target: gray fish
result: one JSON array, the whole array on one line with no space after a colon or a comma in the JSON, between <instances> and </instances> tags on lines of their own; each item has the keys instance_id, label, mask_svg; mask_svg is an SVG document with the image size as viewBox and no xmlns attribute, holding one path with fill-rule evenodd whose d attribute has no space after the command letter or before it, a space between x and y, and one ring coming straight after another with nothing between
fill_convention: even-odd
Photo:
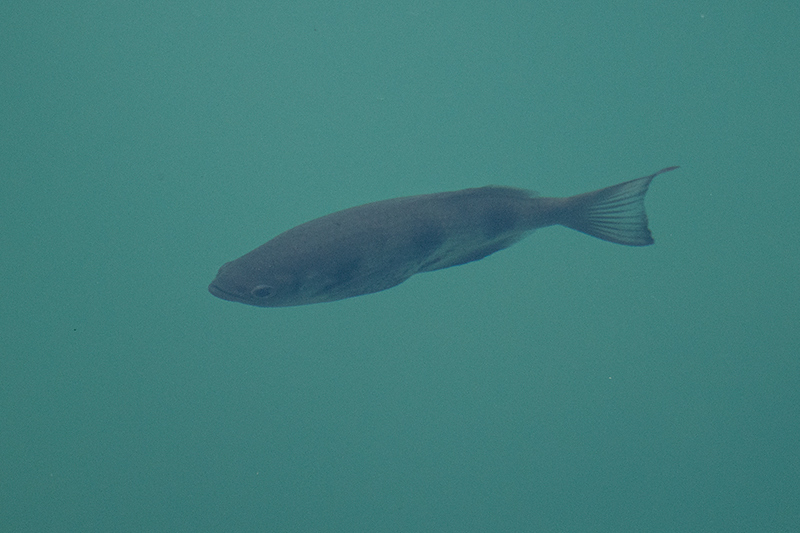
<instances>
[{"instance_id":1,"label":"gray fish","mask_svg":"<svg viewBox=\"0 0 800 533\"><path fill-rule=\"evenodd\" d=\"M442 269L478 260L513 244L535 229L553 225L562 225L610 242L633 246L653 244L644 207L644 198L652 178L678 167L668 167L651 175L595 191L566 198L545 198L521 189L493 186L384 200L339 211L294 227L241 257L222 266L208 289L213 295L225 300L265 307L292 306L334 301L384 290L400 284L414 274Z\"/></svg>"}]
</instances>

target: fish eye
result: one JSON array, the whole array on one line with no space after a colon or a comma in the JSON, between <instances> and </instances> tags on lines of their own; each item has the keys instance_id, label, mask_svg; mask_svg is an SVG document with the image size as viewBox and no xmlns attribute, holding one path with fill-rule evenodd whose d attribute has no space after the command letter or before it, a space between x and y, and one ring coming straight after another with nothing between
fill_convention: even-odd
<instances>
[{"instance_id":1,"label":"fish eye","mask_svg":"<svg viewBox=\"0 0 800 533\"><path fill-rule=\"evenodd\" d=\"M251 290L251 295L257 298L266 298L270 296L273 292L273 288L268 285L258 285Z\"/></svg>"}]
</instances>

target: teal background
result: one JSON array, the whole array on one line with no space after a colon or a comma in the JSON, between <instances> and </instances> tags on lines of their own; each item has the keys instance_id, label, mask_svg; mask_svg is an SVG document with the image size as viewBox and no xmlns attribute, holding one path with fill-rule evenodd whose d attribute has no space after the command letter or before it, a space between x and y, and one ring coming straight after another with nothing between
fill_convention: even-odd
<instances>
[{"instance_id":1,"label":"teal background","mask_svg":"<svg viewBox=\"0 0 800 533\"><path fill-rule=\"evenodd\" d=\"M5 2L0 9L0 280L0 531L800 531L800 379L798 194L800 190L800 3L792 2L484 2L97 2ZM390 291L330 304L264 310L215 299L205 290L219 266L297 224L345 207L387 198L493 184L530 188L550 196L570 196L651 173L671 164L682 168L656 178L646 201L656 245L642 249L612 245L563 228L545 228L511 248L477 263L419 276Z\"/></svg>"}]
</instances>

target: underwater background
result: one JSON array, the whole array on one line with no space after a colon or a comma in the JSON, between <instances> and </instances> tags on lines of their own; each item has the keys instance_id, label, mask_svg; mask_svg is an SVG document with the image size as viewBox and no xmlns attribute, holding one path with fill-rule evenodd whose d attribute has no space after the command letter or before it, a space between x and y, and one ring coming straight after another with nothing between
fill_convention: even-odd
<instances>
[{"instance_id":1,"label":"underwater background","mask_svg":"<svg viewBox=\"0 0 800 533\"><path fill-rule=\"evenodd\" d=\"M443 531L800 531L800 6L799 2L494 2L414 0L394 2L102 2L5 2L0 9L0 280L0 531L84 531ZM569 196L643 176L672 164L682 168L656 178L645 201L656 245L644 248L619 247L561 227L541 229L513 247L476 263L414 277L389 291L328 304L266 310L215 299L206 289L219 267L294 225L340 209L376 200L494 184L533 189L546 196Z\"/></svg>"}]
</instances>

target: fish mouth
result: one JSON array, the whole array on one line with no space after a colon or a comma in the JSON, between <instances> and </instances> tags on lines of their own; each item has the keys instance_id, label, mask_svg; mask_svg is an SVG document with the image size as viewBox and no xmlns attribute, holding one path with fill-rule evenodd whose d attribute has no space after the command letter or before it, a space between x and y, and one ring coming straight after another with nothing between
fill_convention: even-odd
<instances>
[{"instance_id":1,"label":"fish mouth","mask_svg":"<svg viewBox=\"0 0 800 533\"><path fill-rule=\"evenodd\" d=\"M243 302L242 298L221 288L213 282L208 286L208 291L214 296L224 300L238 302Z\"/></svg>"}]
</instances>

